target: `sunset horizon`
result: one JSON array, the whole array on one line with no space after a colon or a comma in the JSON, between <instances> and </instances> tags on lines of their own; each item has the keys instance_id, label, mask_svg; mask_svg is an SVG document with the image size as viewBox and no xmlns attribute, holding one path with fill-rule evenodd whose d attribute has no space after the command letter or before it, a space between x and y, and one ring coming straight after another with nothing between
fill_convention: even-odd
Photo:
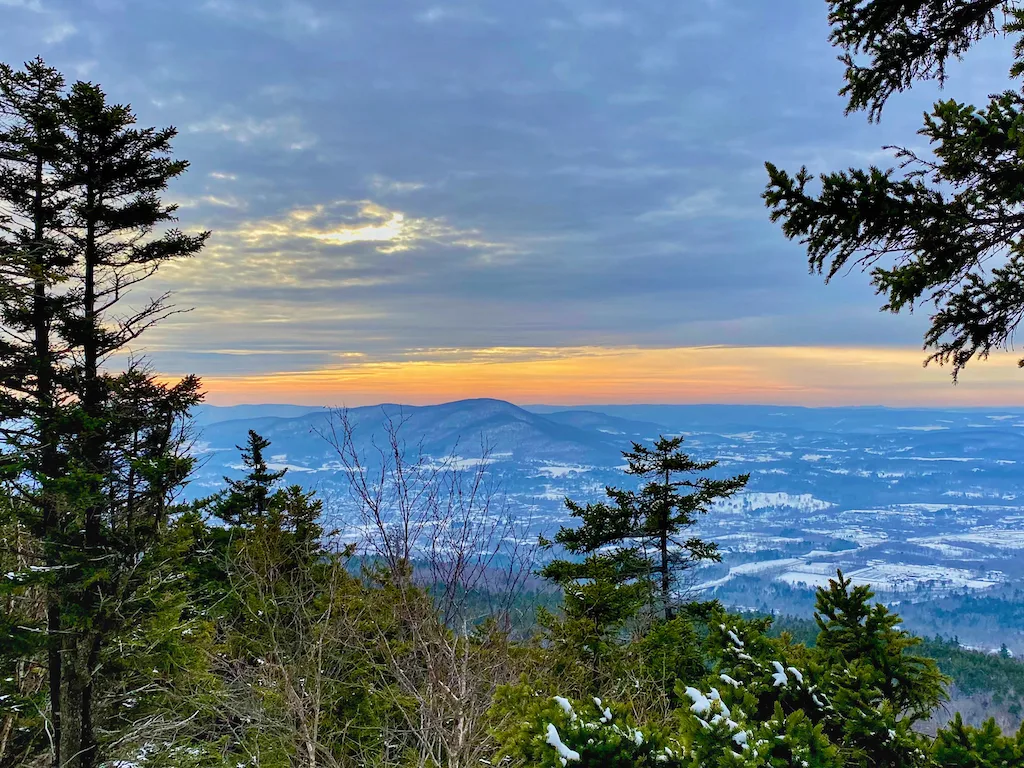
<instances>
[{"instance_id":1,"label":"sunset horizon","mask_svg":"<svg viewBox=\"0 0 1024 768\"><path fill-rule=\"evenodd\" d=\"M331 368L201 377L208 404L217 405L268 403L354 407L386 403L425 405L491 397L523 405L704 404L769 405L815 407L863 406L957 408L1024 407L1024 396L1014 378L1020 375L1015 354L1005 352L971 365L953 384L948 367L924 366L920 349L881 347L712 347L655 349L621 348L458 350L418 350L403 360L363 361L358 358Z\"/></svg>"}]
</instances>

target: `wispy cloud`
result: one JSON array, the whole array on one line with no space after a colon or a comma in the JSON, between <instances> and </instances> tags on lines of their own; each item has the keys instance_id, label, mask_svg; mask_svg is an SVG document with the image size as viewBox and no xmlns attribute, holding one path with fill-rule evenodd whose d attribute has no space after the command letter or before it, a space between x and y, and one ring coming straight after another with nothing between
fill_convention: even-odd
<instances>
[{"instance_id":1,"label":"wispy cloud","mask_svg":"<svg viewBox=\"0 0 1024 768\"><path fill-rule=\"evenodd\" d=\"M47 29L43 36L43 42L47 44L54 44L62 42L77 33L77 29L73 24L63 21L54 24Z\"/></svg>"},{"instance_id":2,"label":"wispy cloud","mask_svg":"<svg viewBox=\"0 0 1024 768\"><path fill-rule=\"evenodd\" d=\"M0 6L19 8L41 13L44 9L40 0L0 0Z\"/></svg>"},{"instance_id":3,"label":"wispy cloud","mask_svg":"<svg viewBox=\"0 0 1024 768\"><path fill-rule=\"evenodd\" d=\"M764 160L821 171L868 163L891 164L879 146L912 139L936 92L917 88L893 101L881 127L844 114L836 91L843 76L817 10L806 4L644 0L532 0L485 4L469 0L340 4L331 0L181 0L173 8L119 0L0 0L6 60L14 64L42 52L73 76L97 80L115 99L132 103L144 124L180 126L173 148L192 165L167 194L181 203L181 227L215 232L203 255L165 268L146 290L172 290L180 306L196 308L156 329L141 342L159 367L210 375L327 370L340 363L387 364L391 376L429 369L439 392L447 371L463 390L500 391L486 370L564 390L589 387L596 397L607 373L622 397L645 370L659 372L657 356L625 349L760 348L858 349L917 346L928 318L881 316L870 284L855 275L826 287L806 272L806 255L770 224L763 206ZM950 70L949 95L967 101L1005 82L1004 64L983 55ZM660 372L666 392L692 366L708 373L713 353L669 353L675 367ZM774 382L771 366L745 373L720 355L712 381ZM834 360L820 386L852 398ZM916 377L920 359L910 353L885 365L883 381L904 362ZM366 381L397 388L401 381L362 367ZM905 392L932 392L930 378L908 381ZM540 357L540 349L553 350L567 362ZM613 359L580 350L614 350ZM792 397L819 396L797 388Z\"/></svg>"},{"instance_id":4,"label":"wispy cloud","mask_svg":"<svg viewBox=\"0 0 1024 768\"><path fill-rule=\"evenodd\" d=\"M259 118L248 116L221 116L213 117L188 125L187 130L192 133L222 135L234 141L245 144L266 141L271 141L288 150L304 150L313 147L318 139L304 128L300 119L294 115L284 115L275 117Z\"/></svg>"}]
</instances>

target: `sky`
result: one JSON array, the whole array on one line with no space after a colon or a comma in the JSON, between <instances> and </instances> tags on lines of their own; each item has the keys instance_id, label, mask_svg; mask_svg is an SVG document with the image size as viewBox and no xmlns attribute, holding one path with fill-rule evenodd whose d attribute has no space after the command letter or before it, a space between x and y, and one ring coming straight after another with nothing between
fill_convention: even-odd
<instances>
[{"instance_id":1,"label":"sky","mask_svg":"<svg viewBox=\"0 0 1024 768\"><path fill-rule=\"evenodd\" d=\"M1024 405L1024 375L1011 354L970 365L954 388L947 370L922 366L927 307L914 316L883 315L866 277L857 272L828 284L808 273L805 252L770 222L763 203L764 161L819 172L869 164L894 165L883 145L917 145L922 112L940 95L976 102L1005 84L1012 42L985 42L954 68L943 95L929 85L894 98L877 126L843 112L841 66L829 45L825 0L689 0L490 0L347 0L0 0L4 61L14 64L39 54L70 77L100 83L114 101L131 103L141 124L178 127L174 153L192 164L166 195L178 205L181 228L214 232L201 256L166 267L148 288L171 291L183 312L149 333L134 350L165 375L200 374L211 403L282 402L335 405L439 402L467 397L500 397L521 403L736 402L801 404Z\"/></svg>"}]
</instances>

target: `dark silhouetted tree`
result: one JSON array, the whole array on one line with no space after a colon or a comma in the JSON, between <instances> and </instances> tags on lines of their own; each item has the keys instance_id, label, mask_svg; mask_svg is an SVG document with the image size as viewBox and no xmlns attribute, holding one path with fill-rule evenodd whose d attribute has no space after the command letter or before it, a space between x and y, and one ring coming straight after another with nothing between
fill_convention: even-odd
<instances>
[{"instance_id":1,"label":"dark silhouetted tree","mask_svg":"<svg viewBox=\"0 0 1024 768\"><path fill-rule=\"evenodd\" d=\"M986 358L992 350L1008 347L1024 313L1024 246L1022 121L1024 117L1024 94L1013 88L989 97L981 108L951 99L937 102L919 132L931 149L893 148L898 168L853 169L814 176L804 167L792 175L767 162L769 181L764 196L773 221L781 222L783 234L806 245L811 270L830 279L855 267L870 271L872 284L885 300L882 310L897 313L926 305L933 308L930 325L924 337L927 361L951 366L954 380L972 358ZM1018 77L1024 70L1024 11L1016 3L993 0L917 0L895 3L884 0L830 0L831 42L841 50L846 82L840 93L848 99L847 113L866 109L870 120L878 120L889 97L923 80L946 81L948 62L958 59L979 39L1001 33L1018 37L1011 74Z\"/></svg>"},{"instance_id":2,"label":"dark silhouetted tree","mask_svg":"<svg viewBox=\"0 0 1024 768\"><path fill-rule=\"evenodd\" d=\"M103 700L112 639L139 622L153 602L136 598L152 563L145 557L160 540L173 498L192 466L185 427L190 408L200 400L198 380L190 376L176 384L162 384L138 360L126 359L126 346L172 311L163 296L145 302L135 290L131 309L121 311L126 295L168 261L199 252L208 234L186 235L172 228L175 207L161 203L160 194L188 165L169 156L174 129L139 129L129 107L110 104L98 86L79 82L66 90L60 75L37 59L18 72L0 69L0 209L5 212L0 224L0 306L4 335L0 389L8 476L18 490L17 508L40 540L41 563L29 568L30 577L45 582L50 648L48 670L54 763L64 768L92 768L102 757L97 718L106 717ZM116 366L106 366L114 355L123 355Z\"/></svg>"}]
</instances>

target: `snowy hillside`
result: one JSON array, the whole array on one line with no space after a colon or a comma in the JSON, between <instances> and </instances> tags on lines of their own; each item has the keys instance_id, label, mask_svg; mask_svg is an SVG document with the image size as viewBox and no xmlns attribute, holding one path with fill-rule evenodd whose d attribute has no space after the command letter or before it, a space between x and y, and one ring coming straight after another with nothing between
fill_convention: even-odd
<instances>
[{"instance_id":1,"label":"snowy hillside","mask_svg":"<svg viewBox=\"0 0 1024 768\"><path fill-rule=\"evenodd\" d=\"M371 463L386 440L385 421L398 422L407 453L430 461L456 455L458 467L471 470L486 456L488 476L517 515L530 522L529 537L552 529L565 520L564 497L585 501L601 498L605 485L629 486L620 451L663 434L685 434L685 448L700 459L720 459L720 474L752 473L747 492L725 502L702 523L702 535L719 542L725 561L694 573L693 588L735 604L761 605L756 596L791 589L808 591L841 568L859 583L869 583L895 601L920 601L934 596L1002 594L1024 583L1024 476L1024 412L977 410L948 411L869 408L812 409L734 406L614 406L573 409L517 406L497 400L472 400L425 407L381 406L353 409L348 413L358 451ZM250 427L271 440L274 467L288 468L291 481L328 492L333 513L342 523L349 512L348 479L336 452L321 435L330 429L331 414L323 409L278 406L204 407L199 416L197 449L202 463L188 491L197 498L240 471L236 449Z\"/></svg>"}]
</instances>

